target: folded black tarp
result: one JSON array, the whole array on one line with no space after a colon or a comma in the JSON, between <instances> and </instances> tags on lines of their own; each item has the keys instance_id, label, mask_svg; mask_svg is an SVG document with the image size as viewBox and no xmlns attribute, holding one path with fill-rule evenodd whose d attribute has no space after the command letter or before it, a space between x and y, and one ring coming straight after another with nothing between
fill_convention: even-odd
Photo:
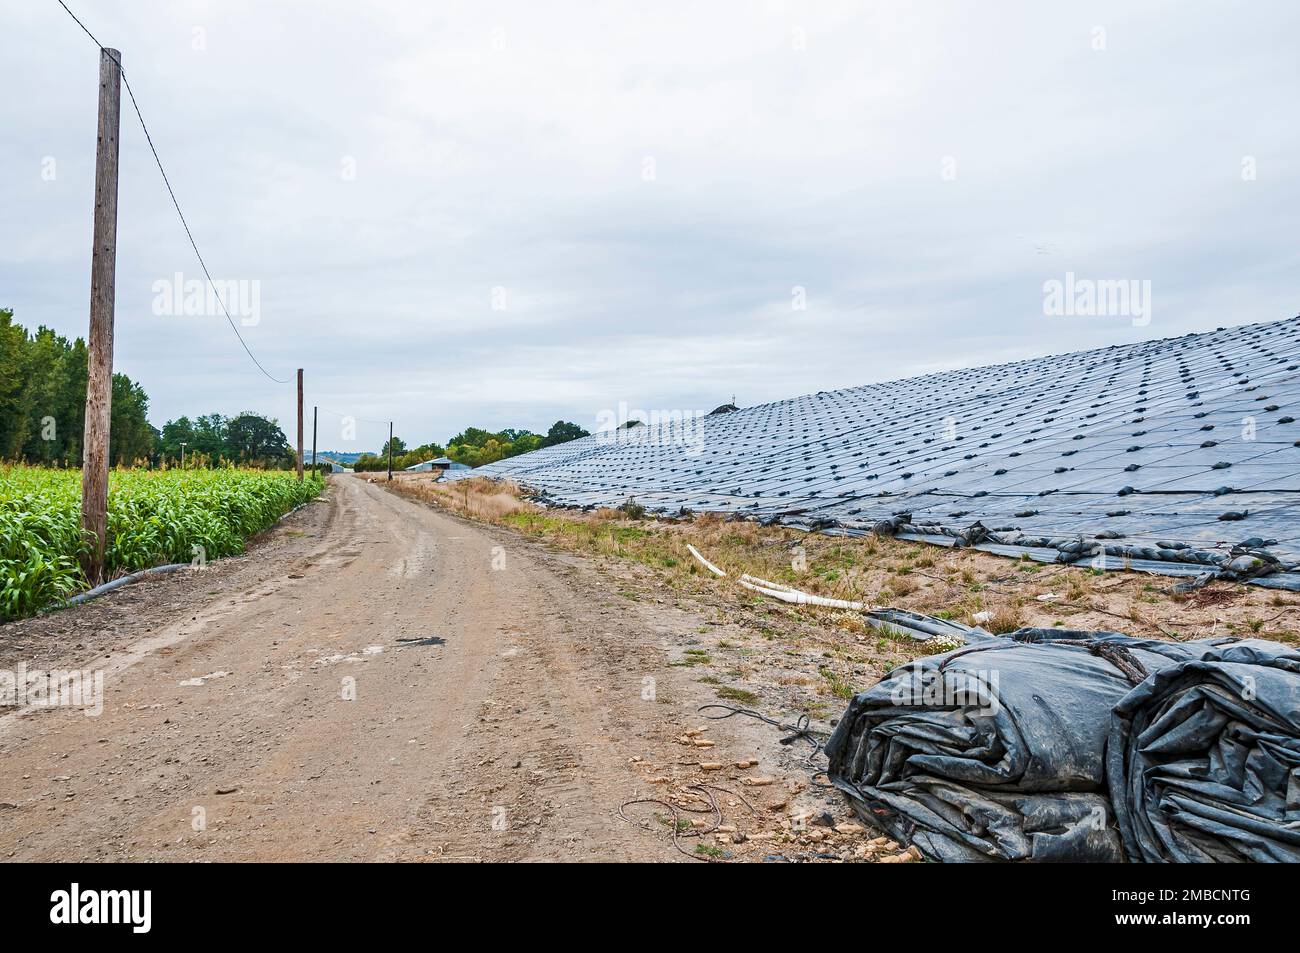
<instances>
[{"instance_id":1,"label":"folded black tarp","mask_svg":"<svg viewBox=\"0 0 1300 953\"><path fill-rule=\"evenodd\" d=\"M1300 653L1272 641L1248 640L1214 650L1200 657L1156 672L1115 705L1107 756L1109 785L1126 851L1132 860L1193 862L1254 861L1300 862Z\"/></svg>"},{"instance_id":2,"label":"folded black tarp","mask_svg":"<svg viewBox=\"0 0 1300 953\"><path fill-rule=\"evenodd\" d=\"M895 669L878 684L853 698L826 746L831 781L850 796L856 811L866 820L940 861L1027 860L1121 861L1124 853L1107 784L1105 759L1112 709L1151 673L1201 657L1226 640L1180 643L1135 639L1115 633L1028 629L993 639L983 633L968 646Z\"/></svg>"}]
</instances>

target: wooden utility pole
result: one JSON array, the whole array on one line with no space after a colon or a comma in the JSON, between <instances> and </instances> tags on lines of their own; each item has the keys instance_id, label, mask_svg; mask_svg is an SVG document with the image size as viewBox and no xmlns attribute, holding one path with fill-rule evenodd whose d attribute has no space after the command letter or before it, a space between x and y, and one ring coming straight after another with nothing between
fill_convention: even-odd
<instances>
[{"instance_id":1,"label":"wooden utility pole","mask_svg":"<svg viewBox=\"0 0 1300 953\"><path fill-rule=\"evenodd\" d=\"M313 411L312 464L314 476L317 471L317 455L316 451L317 443L317 424L318 408L314 404Z\"/></svg>"},{"instance_id":2,"label":"wooden utility pole","mask_svg":"<svg viewBox=\"0 0 1300 953\"><path fill-rule=\"evenodd\" d=\"M392 477L393 434L393 424L390 420L390 436L388 444L388 480L391 481Z\"/></svg>"},{"instance_id":3,"label":"wooden utility pole","mask_svg":"<svg viewBox=\"0 0 1300 953\"><path fill-rule=\"evenodd\" d=\"M89 548L82 567L92 585L103 581L109 458L114 321L121 65L118 50L101 49L99 81L98 128L96 164L86 408L84 417L81 529Z\"/></svg>"},{"instance_id":4,"label":"wooden utility pole","mask_svg":"<svg viewBox=\"0 0 1300 953\"><path fill-rule=\"evenodd\" d=\"M299 368L297 372L297 478L299 482L303 480L304 461L303 450L304 421L303 384L303 369Z\"/></svg>"}]
</instances>

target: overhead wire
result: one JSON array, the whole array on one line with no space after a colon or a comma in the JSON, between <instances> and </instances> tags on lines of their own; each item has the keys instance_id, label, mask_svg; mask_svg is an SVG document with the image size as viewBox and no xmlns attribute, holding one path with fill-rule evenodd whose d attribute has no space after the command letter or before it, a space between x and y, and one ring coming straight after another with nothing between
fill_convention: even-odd
<instances>
[{"instance_id":1,"label":"overhead wire","mask_svg":"<svg viewBox=\"0 0 1300 953\"><path fill-rule=\"evenodd\" d=\"M248 357L263 375L273 382L279 384L288 384L292 378L280 379L271 374L256 357L240 332L217 288L186 219L154 143L119 55L112 57L116 63L134 109L174 207L195 255L228 323ZM63 0L56 0L60 5L101 51L112 53L98 39L73 12Z\"/></svg>"}]
</instances>

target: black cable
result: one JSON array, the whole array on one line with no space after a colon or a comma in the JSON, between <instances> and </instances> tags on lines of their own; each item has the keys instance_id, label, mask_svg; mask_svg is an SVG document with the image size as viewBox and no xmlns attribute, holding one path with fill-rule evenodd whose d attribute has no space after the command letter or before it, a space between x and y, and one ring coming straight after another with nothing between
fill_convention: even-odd
<instances>
[{"instance_id":1,"label":"black cable","mask_svg":"<svg viewBox=\"0 0 1300 953\"><path fill-rule=\"evenodd\" d=\"M100 49L104 49L103 45L97 39L82 22L67 6L62 0L57 0L68 14L86 34Z\"/></svg>"},{"instance_id":2,"label":"black cable","mask_svg":"<svg viewBox=\"0 0 1300 953\"><path fill-rule=\"evenodd\" d=\"M150 134L119 55L115 59L133 107L181 223L210 286L216 293L216 287L183 213ZM257 359L243 338L228 311L221 295L217 292L215 296L229 325L252 362L271 381L280 384L287 384L291 380L277 378L270 374ZM95 44L103 51L107 50L62 0L58 0L59 4Z\"/></svg>"},{"instance_id":3,"label":"black cable","mask_svg":"<svg viewBox=\"0 0 1300 953\"><path fill-rule=\"evenodd\" d=\"M822 751L824 743L818 736L826 736L824 732L818 732L810 727L810 717L804 713L792 724L783 723L751 709L719 703L710 703L696 709L701 714L710 709L721 709L728 713L721 715L703 715L710 720L721 720L738 715L754 718L789 733L786 737L781 738L779 743L788 746L799 740L807 740L813 747L807 757L810 762Z\"/></svg>"}]
</instances>

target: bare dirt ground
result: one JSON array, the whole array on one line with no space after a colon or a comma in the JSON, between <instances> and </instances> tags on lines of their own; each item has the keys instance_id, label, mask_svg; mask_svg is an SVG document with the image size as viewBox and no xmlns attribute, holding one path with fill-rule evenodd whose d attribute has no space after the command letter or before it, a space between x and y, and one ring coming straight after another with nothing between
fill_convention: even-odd
<instances>
[{"instance_id":1,"label":"bare dirt ground","mask_svg":"<svg viewBox=\"0 0 1300 953\"><path fill-rule=\"evenodd\" d=\"M1296 643L1297 597L1227 582L1177 597L1168 578L1035 564L872 537L852 540L701 518L679 522L636 519L619 512L541 511L504 488L405 475L389 484L376 477L335 476L326 495L253 543L247 555L126 587L86 606L0 627L0 668L89 668L105 672L104 709L96 718L65 708L0 709L0 860L566 860L907 861L916 856L854 824L841 796L823 787L810 741L778 742L789 733L743 716L711 721L696 709L714 703L753 708L788 726L801 717L823 738L852 694L932 647L867 628L860 614L773 602L701 570L684 547L691 541L718 563L830 596L879 602L970 622L986 611L995 632L1026 625L1107 628L1166 639L1237 633Z\"/></svg>"},{"instance_id":2,"label":"bare dirt ground","mask_svg":"<svg viewBox=\"0 0 1300 953\"><path fill-rule=\"evenodd\" d=\"M539 508L521 497L519 488L474 478L438 484L425 475L409 474L386 485L398 492L486 523L498 524L556 549L579 554L611 579L629 602L645 598L645 593L667 593L698 608L710 625L674 664L692 668L696 682L709 686L720 699L754 706L787 722L803 714L825 731L853 694L872 685L894 667L942 649L870 627L859 612L784 604L738 586L735 576L746 572L822 596L900 608L982 627L996 634L1030 626L1085 631L1110 630L1140 637L1185 640L1217 636L1257 637L1300 645L1300 595L1219 580L1189 594L1177 593L1174 578L1131 571L1103 571L1076 565L1047 565L965 549L950 549L873 535L845 538L746 521L730 522L706 512L687 519L655 519L610 509L589 512ZM722 580L706 571L688 551L689 543L731 575Z\"/></svg>"},{"instance_id":3,"label":"bare dirt ground","mask_svg":"<svg viewBox=\"0 0 1300 953\"><path fill-rule=\"evenodd\" d=\"M93 717L66 706L0 710L0 860L683 860L682 852L713 860L865 856L888 849L848 826L838 834L826 825L849 820L838 798L814 786L795 746L780 747L778 729L745 718L706 722L695 709L716 699L713 687L691 677L703 632L716 642L720 628L688 601L652 588L635 597L582 557L548 549L505 529L471 523L353 477L337 477L325 496L256 541L247 555L126 587L88 605L0 627L0 668L86 668L104 672L103 712ZM814 817L821 825L810 835L790 831L791 815ZM674 802L631 805L621 819L620 804L640 798Z\"/></svg>"}]
</instances>

